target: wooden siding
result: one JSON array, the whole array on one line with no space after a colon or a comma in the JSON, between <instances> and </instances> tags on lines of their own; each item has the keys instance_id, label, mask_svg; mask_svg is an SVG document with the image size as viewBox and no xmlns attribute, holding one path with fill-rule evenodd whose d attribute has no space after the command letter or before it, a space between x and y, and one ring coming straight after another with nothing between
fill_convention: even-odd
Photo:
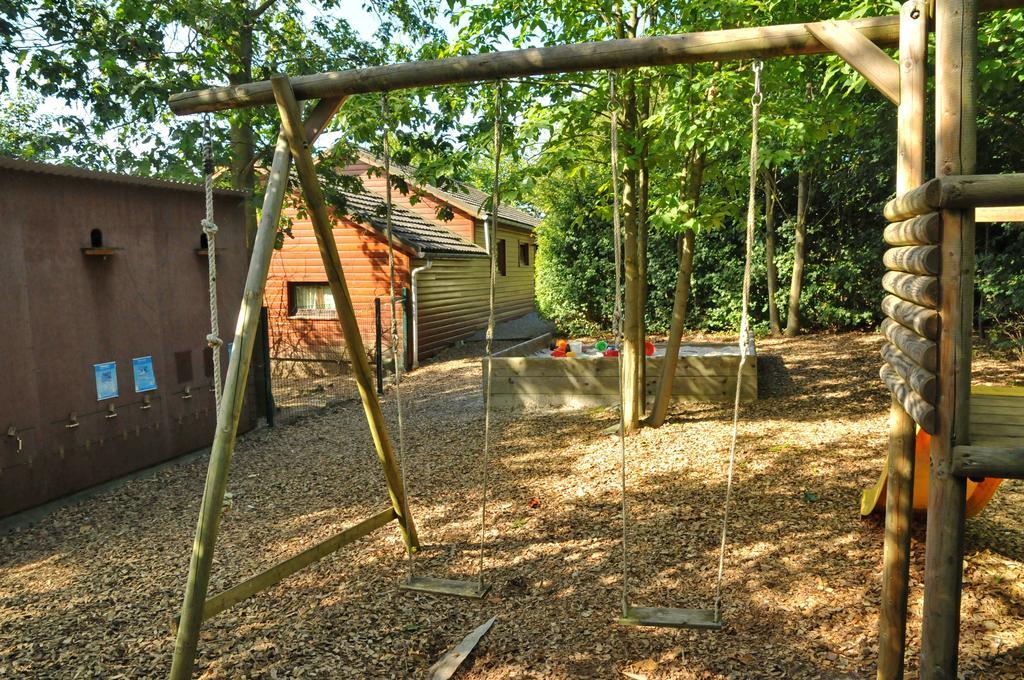
<instances>
[{"instance_id":1,"label":"wooden siding","mask_svg":"<svg viewBox=\"0 0 1024 680\"><path fill-rule=\"evenodd\" d=\"M394 205L402 207L416 214L429 222L442 226L456 233L469 240L473 240L474 226L477 217L453 206L448 206L454 214L453 219L443 221L438 218L437 209L447 204L429 195L418 195L415 202L409 200L414 194L406 195L396 190L392 190L392 200ZM367 191L380 196L385 196L385 186L383 176L378 174L369 175L370 164L359 162L347 166L343 172L348 175L360 176Z\"/></svg>"},{"instance_id":2,"label":"wooden siding","mask_svg":"<svg viewBox=\"0 0 1024 680\"><path fill-rule=\"evenodd\" d=\"M304 355L313 347L343 346L344 341L335 317L329 314L320 319L289 317L288 283L327 283L327 278L311 223L308 219L298 219L293 208L284 212L293 221L292 238L285 237L284 247L273 254L264 300L271 320L271 356ZM342 264L363 339L367 349L372 348L375 336L374 299L381 296L384 306L390 293L387 243L380 235L348 220L336 221L334 232ZM396 294L409 285L409 256L396 248L395 277ZM382 310L387 321L389 313L385 305Z\"/></svg>"},{"instance_id":3,"label":"wooden siding","mask_svg":"<svg viewBox=\"0 0 1024 680\"><path fill-rule=\"evenodd\" d=\"M486 326L488 315L489 260L483 256L478 258L445 259L433 258L432 268L418 275L419 339L419 358L423 359L435 354L456 341L465 339ZM498 321L514 318L534 311L534 238L532 233L521 230L501 227L498 231L498 239L506 241L506 276L498 276L496 288ZM518 246L521 242L531 244L530 263L526 267L519 265ZM483 243L483 228L479 223L476 230L477 242ZM422 266L426 260L416 260L413 266Z\"/></svg>"}]
</instances>

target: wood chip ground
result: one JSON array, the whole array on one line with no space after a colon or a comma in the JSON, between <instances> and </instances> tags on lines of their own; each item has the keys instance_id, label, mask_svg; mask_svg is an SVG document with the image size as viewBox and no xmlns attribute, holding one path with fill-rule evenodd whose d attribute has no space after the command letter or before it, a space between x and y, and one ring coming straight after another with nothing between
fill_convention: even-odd
<instances>
[{"instance_id":1,"label":"wood chip ground","mask_svg":"<svg viewBox=\"0 0 1024 680\"><path fill-rule=\"evenodd\" d=\"M482 603L402 594L394 586L409 570L394 524L209 621L202 633L197 675L206 678L418 678L443 652L492 615L498 620L459 678L874 678L882 536L881 521L858 518L859 492L877 476L884 457L888 398L877 377L880 339L872 334L842 334L759 342L761 398L743 409L724 598L725 629L716 633L619 627L622 556L618 455L615 439L602 433L617 417L607 409L497 414L490 485L492 496L485 562L493 593ZM165 678L174 646L168 622L179 609L205 472L202 458L59 510L45 519L0 538L0 678ZM242 437L235 456L212 587L216 592L386 507L382 478L359 404L353 400L287 426ZM676 408L669 424L629 439L630 583L637 606L708 607L712 602L731 410L723 406L693 405ZM479 345L466 345L413 373L405 384L406 462L413 508L426 547L415 568L422 575L457 578L476 574L479 487L478 468L482 438ZM982 515L967 524L961 656L962 678L1024 678L1024 484L1009 481ZM924 552L922 523L917 529L913 551L908 679L917 677ZM981 358L975 380L1024 384L1021 365ZM393 393L385 407L394 418Z\"/></svg>"}]
</instances>

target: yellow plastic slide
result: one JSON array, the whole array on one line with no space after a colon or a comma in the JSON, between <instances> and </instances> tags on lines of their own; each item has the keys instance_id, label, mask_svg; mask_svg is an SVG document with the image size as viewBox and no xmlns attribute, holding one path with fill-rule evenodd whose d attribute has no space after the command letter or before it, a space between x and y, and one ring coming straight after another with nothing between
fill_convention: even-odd
<instances>
[{"instance_id":1,"label":"yellow plastic slide","mask_svg":"<svg viewBox=\"0 0 1024 680\"><path fill-rule=\"evenodd\" d=\"M971 407L971 422L972 444L994 446L1024 445L1024 387L984 386L973 386L972 390ZM919 429L916 440L916 461L913 506L916 511L927 511L930 436ZM986 478L979 481L968 480L966 514L968 518L976 516L984 509L1003 480L995 478ZM876 512L884 513L886 492L887 470L884 466L878 481L863 491L861 498L861 516L867 516Z\"/></svg>"}]
</instances>

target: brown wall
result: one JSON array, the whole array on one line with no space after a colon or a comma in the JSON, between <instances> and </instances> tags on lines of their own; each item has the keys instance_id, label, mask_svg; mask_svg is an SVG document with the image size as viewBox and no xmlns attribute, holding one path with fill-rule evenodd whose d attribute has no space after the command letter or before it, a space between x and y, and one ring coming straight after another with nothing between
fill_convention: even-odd
<instances>
[{"instance_id":1,"label":"brown wall","mask_svg":"<svg viewBox=\"0 0 1024 680\"><path fill-rule=\"evenodd\" d=\"M466 259L433 259L432 268L417 276L419 319L419 358L423 359L436 354L456 341L467 338L477 331L486 327L489 312L488 297L490 260L485 257ZM506 240L506 276L498 275L496 283L496 299L497 317L499 321L518 317L534 311L535 238L531 232L499 226L497 240ZM529 266L519 266L518 246L521 242L531 244ZM477 242L483 244L482 226L477 226ZM415 260L414 267L425 265L425 260Z\"/></svg>"},{"instance_id":2,"label":"brown wall","mask_svg":"<svg viewBox=\"0 0 1024 680\"><path fill-rule=\"evenodd\" d=\"M197 254L203 210L203 194L189 189L161 188L0 168L0 224L6 240L0 272L0 314L5 326L0 342L0 516L4 516L210 445L215 422L214 401L204 359L209 320L206 259ZM219 255L220 319L223 338L231 340L247 267L241 196L226 195L216 198ZM120 397L98 402L92 364L116 360ZM131 359L151 354L159 389L143 394L135 394ZM81 253L93 228L102 229L105 245L122 249L107 258L89 257ZM256 420L251 379L240 430L250 429ZM179 380L175 352L191 359L192 377ZM14 438L2 436L13 425L24 443L19 453ZM77 413L80 426L68 429L70 413ZM106 417L109 404L116 406L117 417ZM150 396L152 408L143 408L143 396ZM194 396L184 400L186 386Z\"/></svg>"}]
</instances>

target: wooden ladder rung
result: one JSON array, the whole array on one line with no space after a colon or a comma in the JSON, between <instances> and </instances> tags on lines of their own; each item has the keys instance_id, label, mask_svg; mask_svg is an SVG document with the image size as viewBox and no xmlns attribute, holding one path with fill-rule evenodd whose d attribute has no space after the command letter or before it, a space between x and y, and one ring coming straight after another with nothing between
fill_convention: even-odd
<instances>
[{"instance_id":1,"label":"wooden ladder rung","mask_svg":"<svg viewBox=\"0 0 1024 680\"><path fill-rule=\"evenodd\" d=\"M626 615L619 619L619 623L623 625L714 630L720 630L722 626L721 620L717 618L714 609L690 609L655 607L630 607Z\"/></svg>"},{"instance_id":2,"label":"wooden ladder rung","mask_svg":"<svg viewBox=\"0 0 1024 680\"><path fill-rule=\"evenodd\" d=\"M952 471L954 475L973 478L986 477L1017 479L1024 478L1024 446L1004 447L970 446L958 446L953 448L953 462Z\"/></svg>"},{"instance_id":3,"label":"wooden ladder rung","mask_svg":"<svg viewBox=\"0 0 1024 680\"><path fill-rule=\"evenodd\" d=\"M474 599L482 599L491 587L486 584L482 585L477 581L471 581L422 577L411 577L399 585L399 589L412 592L417 592Z\"/></svg>"}]
</instances>

